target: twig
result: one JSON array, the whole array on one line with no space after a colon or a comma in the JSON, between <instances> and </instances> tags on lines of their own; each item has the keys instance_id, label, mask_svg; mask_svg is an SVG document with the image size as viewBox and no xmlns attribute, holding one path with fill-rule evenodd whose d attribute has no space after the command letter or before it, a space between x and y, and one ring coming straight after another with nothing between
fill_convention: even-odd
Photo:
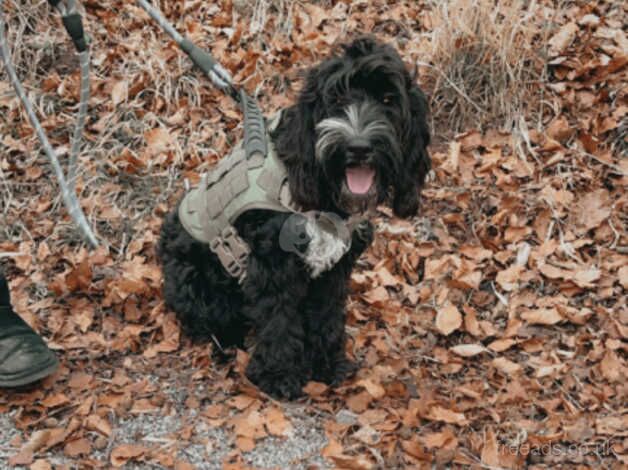
<instances>
[{"instance_id":1,"label":"twig","mask_svg":"<svg viewBox=\"0 0 628 470\"><path fill-rule=\"evenodd\" d=\"M58 159L36 115L30 102L26 96L25 91L17 76L16 72L12 64L10 52L6 41L5 32L6 26L4 16L2 12L4 7L4 0L0 0L0 56L4 63L9 79L25 109L32 126L33 126L46 154L50 161L60 188L64 203L70 215L87 241L94 247L98 247L98 242L89 225L75 193L71 191Z\"/></svg>"}]
</instances>

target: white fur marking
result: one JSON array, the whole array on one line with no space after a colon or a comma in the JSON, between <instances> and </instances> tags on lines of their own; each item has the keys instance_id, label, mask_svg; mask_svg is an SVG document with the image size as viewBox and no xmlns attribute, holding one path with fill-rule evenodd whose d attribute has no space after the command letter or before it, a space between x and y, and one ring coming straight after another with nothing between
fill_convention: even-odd
<instances>
[{"instance_id":1,"label":"white fur marking","mask_svg":"<svg viewBox=\"0 0 628 470\"><path fill-rule=\"evenodd\" d=\"M345 112L346 118L336 117L327 118L319 122L316 127L320 134L316 144L315 152L319 159L327 152L328 148L334 145L340 140L356 137L360 137L369 138L379 133L384 134L389 131L389 126L385 121L377 120L365 123L366 116L368 116L370 110L371 104L367 102L359 104L352 104L345 108Z\"/></svg>"},{"instance_id":2,"label":"white fur marking","mask_svg":"<svg viewBox=\"0 0 628 470\"><path fill-rule=\"evenodd\" d=\"M316 278L333 267L350 248L350 242L324 230L317 223L315 219L309 219L306 224L305 228L310 240L304 258L304 260L311 269L311 277Z\"/></svg>"}]
</instances>

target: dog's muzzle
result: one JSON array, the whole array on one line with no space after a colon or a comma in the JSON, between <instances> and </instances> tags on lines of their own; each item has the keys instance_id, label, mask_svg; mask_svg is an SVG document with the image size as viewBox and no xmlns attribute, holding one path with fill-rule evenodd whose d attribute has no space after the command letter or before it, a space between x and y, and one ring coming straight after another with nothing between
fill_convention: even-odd
<instances>
[{"instance_id":1,"label":"dog's muzzle","mask_svg":"<svg viewBox=\"0 0 628 470\"><path fill-rule=\"evenodd\" d=\"M382 165L384 149L394 150L397 146L394 129L375 103L365 101L358 104L351 104L344 109L343 115L324 119L317 124L316 156L319 162L326 164L332 159L344 157L341 162L335 162L332 166L342 164L343 173L337 198L339 206L351 213L362 213L374 208L378 199L378 170Z\"/></svg>"}]
</instances>

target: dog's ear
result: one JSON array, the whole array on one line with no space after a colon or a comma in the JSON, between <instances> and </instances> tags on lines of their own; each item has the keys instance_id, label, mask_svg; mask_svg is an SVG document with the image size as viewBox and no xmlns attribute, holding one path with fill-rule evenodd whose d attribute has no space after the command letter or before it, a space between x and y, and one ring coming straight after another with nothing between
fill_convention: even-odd
<instances>
[{"instance_id":1,"label":"dog's ear","mask_svg":"<svg viewBox=\"0 0 628 470\"><path fill-rule=\"evenodd\" d=\"M316 136L315 125L315 114L321 104L317 102L318 93L317 87L317 69L309 71L302 91L296 104L282 111L280 123L272 134L273 141L280 157L287 169L292 196L299 205L306 206L320 207L319 168L316 162L315 153L315 140Z\"/></svg>"},{"instance_id":2,"label":"dog's ear","mask_svg":"<svg viewBox=\"0 0 628 470\"><path fill-rule=\"evenodd\" d=\"M429 128L427 123L428 107L426 97L414 81L410 79L410 86L408 91L409 107L408 125L405 131L403 146L403 163L395 187L393 210L397 216L405 218L414 216L419 211L419 195L426 176L431 167L431 161L427 150L430 140Z\"/></svg>"}]
</instances>

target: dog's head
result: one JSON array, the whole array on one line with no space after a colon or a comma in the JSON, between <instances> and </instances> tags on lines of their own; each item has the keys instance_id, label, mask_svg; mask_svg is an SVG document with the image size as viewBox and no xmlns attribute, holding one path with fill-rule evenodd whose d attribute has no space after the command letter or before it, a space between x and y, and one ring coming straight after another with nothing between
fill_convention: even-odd
<instances>
[{"instance_id":1,"label":"dog's head","mask_svg":"<svg viewBox=\"0 0 628 470\"><path fill-rule=\"evenodd\" d=\"M358 38L309 71L297 103L284 111L281 121L272 136L279 154L287 166L293 198L306 209L330 210L346 214L360 213L381 203L388 203L399 217L408 217L416 214L419 204L419 192L430 167L430 159L426 149L430 137L426 121L427 105L425 97L394 48L369 36Z\"/></svg>"}]
</instances>

